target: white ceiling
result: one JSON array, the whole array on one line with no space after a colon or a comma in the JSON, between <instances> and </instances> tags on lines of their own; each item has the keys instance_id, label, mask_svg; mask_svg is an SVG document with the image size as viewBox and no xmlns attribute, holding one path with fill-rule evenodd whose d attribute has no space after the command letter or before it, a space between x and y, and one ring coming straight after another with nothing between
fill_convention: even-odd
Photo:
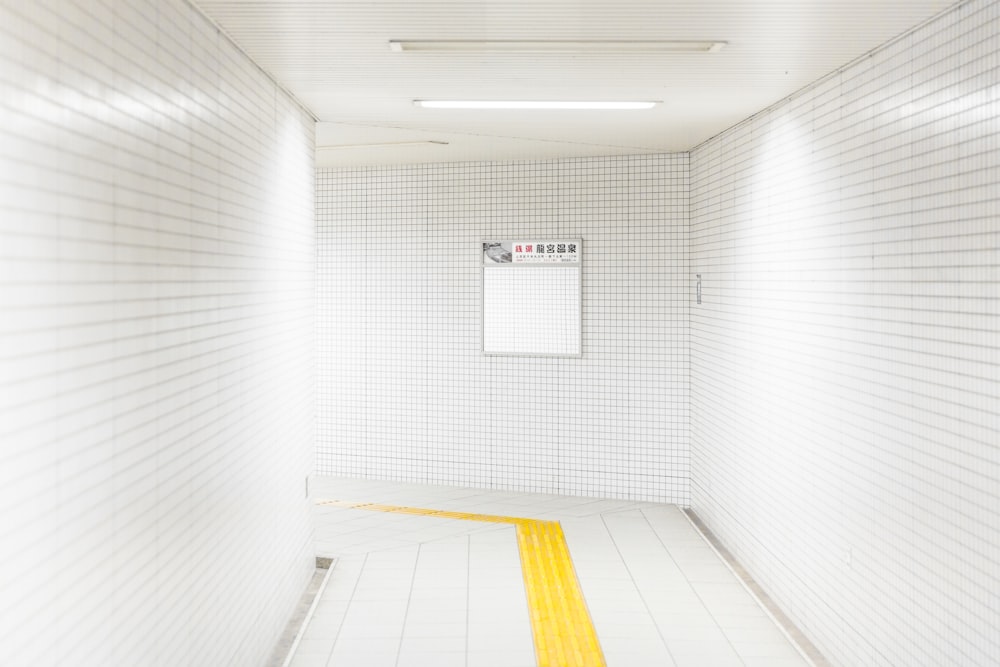
<instances>
[{"instance_id":1,"label":"white ceiling","mask_svg":"<svg viewBox=\"0 0 1000 667\"><path fill-rule=\"evenodd\" d=\"M475 160L536 159L686 150L906 31L952 4L950 0L200 0L196 3L263 67L317 116L317 166L346 166ZM715 40L729 42L720 53L687 54L587 53L565 54L479 54L392 52L387 41L396 40ZM650 111L460 111L417 108L413 99L663 100ZM393 145L429 140L448 144ZM359 146L364 147L327 149L323 146Z\"/></svg>"}]
</instances>

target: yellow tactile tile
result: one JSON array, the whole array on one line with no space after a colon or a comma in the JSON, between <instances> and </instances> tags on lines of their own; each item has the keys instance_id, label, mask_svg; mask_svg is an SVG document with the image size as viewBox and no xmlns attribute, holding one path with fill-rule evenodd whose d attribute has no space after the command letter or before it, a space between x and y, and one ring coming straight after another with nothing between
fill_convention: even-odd
<instances>
[{"instance_id":1,"label":"yellow tactile tile","mask_svg":"<svg viewBox=\"0 0 1000 667\"><path fill-rule=\"evenodd\" d=\"M475 521L511 524L515 526L536 653L538 667L605 667L605 661L573 565L561 526L558 522L522 518L333 500L318 500L316 504L374 511Z\"/></svg>"}]
</instances>

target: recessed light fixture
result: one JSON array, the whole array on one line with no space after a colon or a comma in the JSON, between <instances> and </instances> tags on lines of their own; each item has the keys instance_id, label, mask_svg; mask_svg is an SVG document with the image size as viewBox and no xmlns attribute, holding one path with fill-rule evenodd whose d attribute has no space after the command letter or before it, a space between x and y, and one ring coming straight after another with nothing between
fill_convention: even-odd
<instances>
[{"instance_id":1,"label":"recessed light fixture","mask_svg":"<svg viewBox=\"0 0 1000 667\"><path fill-rule=\"evenodd\" d=\"M447 100L414 100L414 105L425 108L442 109L546 110L637 110L650 109L660 103L656 101L513 101Z\"/></svg>"},{"instance_id":2,"label":"recessed light fixture","mask_svg":"<svg viewBox=\"0 0 1000 667\"><path fill-rule=\"evenodd\" d=\"M599 53L716 53L726 46L727 42L721 41L663 40L633 41L629 40L389 40L389 49L395 52L511 53L536 53L543 52L576 54Z\"/></svg>"},{"instance_id":3,"label":"recessed light fixture","mask_svg":"<svg viewBox=\"0 0 1000 667\"><path fill-rule=\"evenodd\" d=\"M333 150L362 149L386 147L426 146L431 145L449 145L448 141L429 140L424 141L412 141L390 142L363 144L341 145L332 145L318 146L316 150Z\"/></svg>"}]
</instances>

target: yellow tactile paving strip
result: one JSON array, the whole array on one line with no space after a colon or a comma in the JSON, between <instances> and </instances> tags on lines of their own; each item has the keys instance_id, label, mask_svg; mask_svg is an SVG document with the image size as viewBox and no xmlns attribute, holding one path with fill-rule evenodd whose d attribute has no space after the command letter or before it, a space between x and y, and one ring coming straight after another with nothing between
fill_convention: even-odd
<instances>
[{"instance_id":1,"label":"yellow tactile paving strip","mask_svg":"<svg viewBox=\"0 0 1000 667\"><path fill-rule=\"evenodd\" d=\"M515 526L537 659L538 667L605 667L605 661L572 562L561 526L558 522L521 518L364 503L357 503L334 500L318 500L316 504L374 511L475 521L510 524Z\"/></svg>"}]
</instances>

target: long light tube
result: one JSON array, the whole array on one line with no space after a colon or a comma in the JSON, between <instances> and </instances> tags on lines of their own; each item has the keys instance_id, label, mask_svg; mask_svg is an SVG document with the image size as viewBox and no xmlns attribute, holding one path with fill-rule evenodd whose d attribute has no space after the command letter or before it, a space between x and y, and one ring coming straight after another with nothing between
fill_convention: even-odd
<instances>
[{"instance_id":1,"label":"long light tube","mask_svg":"<svg viewBox=\"0 0 1000 667\"><path fill-rule=\"evenodd\" d=\"M650 109L660 103L656 101L504 101L496 100L492 101L472 100L414 100L414 104L419 107L437 109L528 110L637 110Z\"/></svg>"},{"instance_id":2,"label":"long light tube","mask_svg":"<svg viewBox=\"0 0 1000 667\"><path fill-rule=\"evenodd\" d=\"M388 40L389 50L396 52L459 53L507 53L512 54L557 53L568 54L613 53L664 54L679 53L718 53L728 44L724 41L712 40L701 41L685 40Z\"/></svg>"}]
</instances>

